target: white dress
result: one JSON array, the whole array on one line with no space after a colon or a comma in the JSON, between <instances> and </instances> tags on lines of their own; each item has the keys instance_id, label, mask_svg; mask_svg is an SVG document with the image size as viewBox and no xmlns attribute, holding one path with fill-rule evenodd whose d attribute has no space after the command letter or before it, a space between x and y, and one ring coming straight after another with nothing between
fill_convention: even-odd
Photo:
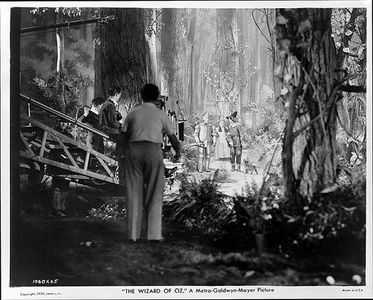
<instances>
[{"instance_id":1,"label":"white dress","mask_svg":"<svg viewBox=\"0 0 373 300\"><path fill-rule=\"evenodd\" d=\"M216 159L225 159L230 157L230 150L228 144L226 140L226 133L225 128L218 127L216 133L218 134L216 142L215 155Z\"/></svg>"}]
</instances>

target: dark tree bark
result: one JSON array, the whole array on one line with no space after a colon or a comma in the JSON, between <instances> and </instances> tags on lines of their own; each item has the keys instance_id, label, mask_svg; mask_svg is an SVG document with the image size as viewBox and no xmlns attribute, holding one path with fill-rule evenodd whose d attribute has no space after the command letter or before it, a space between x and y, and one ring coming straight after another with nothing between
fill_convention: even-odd
<instances>
[{"instance_id":1,"label":"dark tree bark","mask_svg":"<svg viewBox=\"0 0 373 300\"><path fill-rule=\"evenodd\" d=\"M166 85L169 98L169 109L174 110L176 109L176 100L182 105L187 99L184 98L186 95L184 86L186 81L183 77L183 70L185 62L185 37L182 28L182 21L183 9L168 9L162 9L162 22L163 24L161 34L161 64L164 81Z\"/></svg>"},{"instance_id":2,"label":"dark tree bark","mask_svg":"<svg viewBox=\"0 0 373 300\"><path fill-rule=\"evenodd\" d=\"M196 16L196 10L193 10L191 18L188 32L187 37L187 46L189 54L189 83L188 96L190 105L189 108L189 114L193 116L194 108L194 103L195 99L194 94L194 57L195 44Z\"/></svg>"},{"instance_id":3,"label":"dark tree bark","mask_svg":"<svg viewBox=\"0 0 373 300\"><path fill-rule=\"evenodd\" d=\"M304 198L310 200L326 187L334 183L336 175L336 104L338 97L338 75L336 71L336 55L335 46L331 36L331 9L311 9L278 9L276 29L278 46L278 66L275 73L282 79L281 97L287 110L287 118L284 137L282 154L284 187L284 196L295 204L299 204L296 199Z\"/></svg>"},{"instance_id":4,"label":"dark tree bark","mask_svg":"<svg viewBox=\"0 0 373 300\"><path fill-rule=\"evenodd\" d=\"M250 43L249 39L250 39L249 21L251 16L249 11L245 10L238 10L237 15L238 15L239 41L240 45L249 45ZM239 59L239 71L242 78L246 77L249 69L248 59L246 58L249 54L248 51L251 47L247 49L245 47L240 54ZM239 108L241 112L244 107L250 104L249 100L250 98L250 93L249 84L241 89L240 96L240 101ZM242 121L245 123L246 119L242 113L240 117L244 117Z\"/></svg>"},{"instance_id":5,"label":"dark tree bark","mask_svg":"<svg viewBox=\"0 0 373 300\"><path fill-rule=\"evenodd\" d=\"M102 24L97 27L96 36L98 42L96 46L95 57L95 96L102 96L107 97L107 91L110 86L119 86L122 91L122 97L127 110L135 106L140 102L140 91L143 85L148 81L147 74L147 54L148 48L146 43L143 10L135 8L125 8L121 9L115 8L102 8L100 12L102 16L114 15L115 19L106 24Z\"/></svg>"},{"instance_id":6,"label":"dark tree bark","mask_svg":"<svg viewBox=\"0 0 373 300\"><path fill-rule=\"evenodd\" d=\"M227 115L232 112L239 109L238 104L239 97L238 90L239 58L237 46L238 46L237 28L236 11L233 9L217 9L217 23L216 54L218 80L217 84L218 86L217 90L218 94L217 97L220 101L225 100L227 103L227 109L220 112Z\"/></svg>"}]
</instances>

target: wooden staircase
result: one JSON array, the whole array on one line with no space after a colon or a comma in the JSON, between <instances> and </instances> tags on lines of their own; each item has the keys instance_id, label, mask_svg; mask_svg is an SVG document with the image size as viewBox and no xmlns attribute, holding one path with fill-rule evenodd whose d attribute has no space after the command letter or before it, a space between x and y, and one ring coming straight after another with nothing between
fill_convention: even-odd
<instances>
[{"instance_id":1,"label":"wooden staircase","mask_svg":"<svg viewBox=\"0 0 373 300\"><path fill-rule=\"evenodd\" d=\"M21 119L23 123L28 123L28 126L20 126L20 153L21 163L30 166L43 172L47 175L67 178L83 184L95 186L112 185L119 185L119 164L117 159L96 151L89 147L79 140L76 140L48 126L42 122L26 114L22 114ZM77 120L24 95L20 95L20 100L30 105L34 106L71 124L94 134L99 135L106 139L110 139L107 135L84 123L82 123Z\"/></svg>"}]
</instances>

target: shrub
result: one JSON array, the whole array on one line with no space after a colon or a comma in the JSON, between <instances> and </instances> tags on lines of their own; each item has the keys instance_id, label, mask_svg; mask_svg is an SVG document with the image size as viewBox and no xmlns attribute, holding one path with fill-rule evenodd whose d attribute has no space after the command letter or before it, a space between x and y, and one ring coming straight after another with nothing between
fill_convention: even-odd
<instances>
[{"instance_id":1,"label":"shrub","mask_svg":"<svg viewBox=\"0 0 373 300\"><path fill-rule=\"evenodd\" d=\"M318 199L312 202L309 206L304 208L304 214L302 222L303 229L300 233L300 237L304 244L310 244L311 247L325 246L325 242L341 243L344 239L359 238L365 231L365 196L363 200L359 195L354 192L354 186L348 187L340 187L334 192L323 195ZM323 245L319 245L323 241Z\"/></svg>"},{"instance_id":2,"label":"shrub","mask_svg":"<svg viewBox=\"0 0 373 300\"><path fill-rule=\"evenodd\" d=\"M107 220L120 219L124 219L126 216L126 210L123 205L123 203L118 201L114 201L113 203L107 203L103 204L97 208L91 208L88 213L88 217L95 218L93 219Z\"/></svg>"},{"instance_id":3,"label":"shrub","mask_svg":"<svg viewBox=\"0 0 373 300\"><path fill-rule=\"evenodd\" d=\"M184 167L187 172L193 172L197 170L198 158L198 147L194 146L195 142L193 135L193 128L190 126L186 126L185 129L185 133L184 140L181 144L181 153L185 162L184 163Z\"/></svg>"},{"instance_id":4,"label":"shrub","mask_svg":"<svg viewBox=\"0 0 373 300\"><path fill-rule=\"evenodd\" d=\"M29 96L36 98L36 100L49 106L59 111L64 112L70 116L74 116L83 91L84 89L92 84L89 78L80 74L76 75L68 75L63 72L54 72L49 78L45 80L36 76L37 75L30 70L25 70L25 73L21 73L21 80L22 92Z\"/></svg>"},{"instance_id":5,"label":"shrub","mask_svg":"<svg viewBox=\"0 0 373 300\"><path fill-rule=\"evenodd\" d=\"M295 210L293 202L281 202L278 210L272 210L272 226L271 233L275 238L275 243L285 251L295 253L314 253L316 252L329 253L341 252L342 248L345 252L356 253L360 251L364 251L365 247L361 247L365 241L365 191L365 179L360 182L353 185L339 187L335 190L328 193L321 194L310 203L304 202L302 210Z\"/></svg>"},{"instance_id":6,"label":"shrub","mask_svg":"<svg viewBox=\"0 0 373 300\"><path fill-rule=\"evenodd\" d=\"M255 233L265 232L269 238L270 246L281 251L294 254L337 253L343 249L348 253L359 253L361 257L365 257L364 253L365 233L365 177L361 176L361 180L347 186L339 186L333 190L321 194L310 203L302 199L286 201L281 197L281 186L276 175L270 174L264 185L260 189L254 184L248 186L247 195L234 198L234 224L231 224L231 231L237 240L246 241L252 239ZM296 207L295 203L300 203L300 209Z\"/></svg>"},{"instance_id":7,"label":"shrub","mask_svg":"<svg viewBox=\"0 0 373 300\"><path fill-rule=\"evenodd\" d=\"M267 233L271 230L274 211L279 208L280 197L279 193L279 189L275 188L264 183L262 187L259 189L255 182L247 187L247 192L245 196L238 196L233 199L235 204L234 208L238 225L244 229L247 233Z\"/></svg>"},{"instance_id":8,"label":"shrub","mask_svg":"<svg viewBox=\"0 0 373 300\"><path fill-rule=\"evenodd\" d=\"M181 223L187 228L191 230L196 230L204 234L211 235L218 235L224 231L224 226L229 222L232 212L229 199L218 190L219 186L219 171L216 171L212 177L203 179L199 182L194 178L192 179L185 175L180 178L181 183L180 185L179 196L174 200L166 204L165 211L170 215L173 220Z\"/></svg>"}]
</instances>

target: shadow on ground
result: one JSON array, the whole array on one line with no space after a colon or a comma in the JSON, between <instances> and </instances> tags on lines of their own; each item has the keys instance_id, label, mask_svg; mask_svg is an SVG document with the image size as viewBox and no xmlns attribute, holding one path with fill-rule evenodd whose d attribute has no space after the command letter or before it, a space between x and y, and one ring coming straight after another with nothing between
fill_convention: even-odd
<instances>
[{"instance_id":1,"label":"shadow on ground","mask_svg":"<svg viewBox=\"0 0 373 300\"><path fill-rule=\"evenodd\" d=\"M229 245L223 245L207 238L186 230L182 227L167 220L164 221L164 232L165 242L156 244L143 242L131 244L126 240L126 218L92 218L92 208L98 208L118 198L106 197L95 192L84 191L76 191L69 196L69 215L65 218L57 219L41 213L37 215L25 213L15 225L12 236L11 251L11 286L35 286L40 284L40 280L48 280L53 283L44 283L44 285L73 286L137 286L198 285L327 285L326 276L333 276L337 285L351 285L352 275L359 274L364 278L364 266L334 257L312 259L285 257L278 253L258 253L254 248L242 246L240 250L230 249Z\"/></svg>"}]
</instances>

